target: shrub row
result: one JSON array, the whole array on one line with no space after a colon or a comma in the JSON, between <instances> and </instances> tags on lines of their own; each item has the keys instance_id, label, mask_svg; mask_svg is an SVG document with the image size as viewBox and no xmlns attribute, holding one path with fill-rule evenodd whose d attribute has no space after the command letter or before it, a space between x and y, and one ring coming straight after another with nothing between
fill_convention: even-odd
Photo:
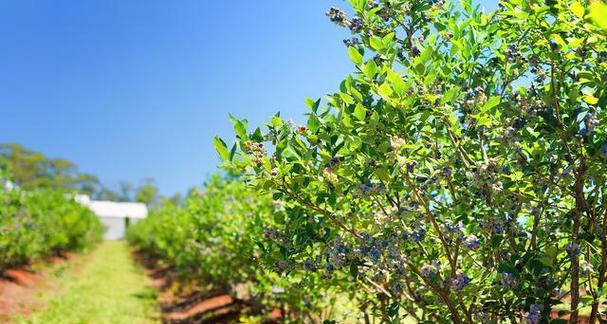
<instances>
[{"instance_id":1,"label":"shrub row","mask_svg":"<svg viewBox=\"0 0 607 324\"><path fill-rule=\"evenodd\" d=\"M280 246L285 253L276 256L271 269L288 277L319 272L328 285L336 281L351 285L359 294L361 309L373 311L386 322L399 322L408 315L421 322L484 323L550 322L551 311L558 307L576 323L584 306L591 323L606 315L600 306L607 300L607 110L607 7L600 1L500 1L497 10L485 12L468 1L349 0L353 8L347 12L334 7L326 13L332 22L349 29L356 37L346 40L347 51L356 68L325 101L308 100L309 111L305 125L295 126L276 115L263 127L248 129L247 121L233 119L237 141L231 149L219 137L214 142L227 167L242 173L242 177L261 193L271 194L286 205L285 220L271 225L269 240Z\"/></svg>"},{"instance_id":2,"label":"shrub row","mask_svg":"<svg viewBox=\"0 0 607 324\"><path fill-rule=\"evenodd\" d=\"M266 314L275 309L284 310L285 315L292 318L302 318L306 316L319 316L319 309L329 309L329 303L334 302L335 294L327 289L302 289L302 287L317 287L313 282L319 278L291 278L289 283L278 274L267 270L265 262L272 262L280 255L287 253L280 245L264 243L264 237L274 237L275 233L268 229L268 225L282 223L286 215L283 205L274 201L270 196L260 196L248 189L240 180L223 180L218 176L214 176L202 191L190 195L182 208L167 202L162 208L153 210L148 217L131 226L126 234L129 243L151 257L159 259L163 265L173 267L177 271L179 284L184 288L194 285L204 292L227 292L238 298L256 303L256 313Z\"/></svg>"},{"instance_id":3,"label":"shrub row","mask_svg":"<svg viewBox=\"0 0 607 324\"><path fill-rule=\"evenodd\" d=\"M49 256L58 256L69 251L79 251L90 247L101 240L103 232L103 227L99 220L88 208L81 205L71 196L55 190L46 190L26 191L18 189L6 190L0 187L0 271L9 267L18 266L33 260Z\"/></svg>"}]
</instances>

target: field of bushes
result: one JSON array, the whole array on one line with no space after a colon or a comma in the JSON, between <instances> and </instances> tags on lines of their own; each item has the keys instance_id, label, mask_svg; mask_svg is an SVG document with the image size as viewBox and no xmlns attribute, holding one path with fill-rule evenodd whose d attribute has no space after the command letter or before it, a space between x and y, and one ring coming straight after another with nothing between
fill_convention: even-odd
<instances>
[{"instance_id":1,"label":"field of bushes","mask_svg":"<svg viewBox=\"0 0 607 324\"><path fill-rule=\"evenodd\" d=\"M61 256L68 252L82 251L101 241L103 231L103 227L98 218L88 208L83 206L76 201L74 196L56 190L46 189L27 191L16 188L11 190L1 189L0 194L0 272L8 268L21 266L30 262L53 256Z\"/></svg>"},{"instance_id":2,"label":"field of bushes","mask_svg":"<svg viewBox=\"0 0 607 324\"><path fill-rule=\"evenodd\" d=\"M325 314L327 297L349 300L345 318L353 321L469 323L522 323L595 321L603 317L607 263L607 129L604 124L607 118L607 6L599 1L500 1L497 10L486 13L464 0L457 4L446 1L350 0L348 9L332 8L326 14L332 22L349 30L353 37L344 41L355 70L324 100L307 99L306 121L299 125L275 115L261 127L250 126L247 121L231 117L237 140L232 144L215 137L215 145L230 180L213 179L199 195L190 197L184 207L167 206L131 230L131 243L178 267L183 279L230 289L245 283L270 309L283 302L291 321L331 321L336 314Z\"/></svg>"},{"instance_id":3,"label":"field of bushes","mask_svg":"<svg viewBox=\"0 0 607 324\"><path fill-rule=\"evenodd\" d=\"M607 321L607 121L607 5L602 1L544 1L500 0L495 11L484 12L470 1L416 0L348 0L348 8L329 8L327 18L352 33L345 43L344 55L353 63L353 71L324 99L307 99L305 117L299 124L275 114L260 126L230 115L235 135L233 140L213 139L224 173L209 178L204 187L192 191L184 202L167 201L128 229L127 240L136 252L174 274L171 287L181 293L192 289L207 295L226 294L244 303L237 319L250 322L359 323L568 323ZM15 191L0 191L0 267L18 265L33 259L84 248L100 239L100 226L91 213L68 196L52 191Z\"/></svg>"}]
</instances>

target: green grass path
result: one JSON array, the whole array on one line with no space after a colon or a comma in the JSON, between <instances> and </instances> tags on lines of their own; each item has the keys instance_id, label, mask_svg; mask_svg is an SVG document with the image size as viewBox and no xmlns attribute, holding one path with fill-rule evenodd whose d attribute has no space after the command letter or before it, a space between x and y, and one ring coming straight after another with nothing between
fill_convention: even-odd
<instances>
[{"instance_id":1,"label":"green grass path","mask_svg":"<svg viewBox=\"0 0 607 324\"><path fill-rule=\"evenodd\" d=\"M43 292L41 298L47 305L25 319L16 320L17 323L53 323L70 324L74 323L111 324L159 323L158 316L155 309L156 291L146 286L147 278L142 269L132 261L126 242L114 241L108 241L103 243L81 260L76 260L73 269L64 272L56 279L58 289Z\"/></svg>"}]
</instances>

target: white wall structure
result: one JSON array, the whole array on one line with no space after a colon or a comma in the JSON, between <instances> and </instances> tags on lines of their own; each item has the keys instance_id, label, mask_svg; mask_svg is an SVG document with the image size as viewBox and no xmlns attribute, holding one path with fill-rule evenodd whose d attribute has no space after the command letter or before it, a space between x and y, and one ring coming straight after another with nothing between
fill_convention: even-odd
<instances>
[{"instance_id":1,"label":"white wall structure","mask_svg":"<svg viewBox=\"0 0 607 324\"><path fill-rule=\"evenodd\" d=\"M15 187L14 183L13 183L9 180L5 180L4 182L4 186L3 186L5 191L12 191Z\"/></svg>"},{"instance_id":2,"label":"white wall structure","mask_svg":"<svg viewBox=\"0 0 607 324\"><path fill-rule=\"evenodd\" d=\"M86 196L78 196L76 199L81 203L89 207L100 219L106 229L104 236L104 240L116 240L124 238L127 224L132 224L146 217L148 212L146 205L142 203L103 201L95 201Z\"/></svg>"}]
</instances>

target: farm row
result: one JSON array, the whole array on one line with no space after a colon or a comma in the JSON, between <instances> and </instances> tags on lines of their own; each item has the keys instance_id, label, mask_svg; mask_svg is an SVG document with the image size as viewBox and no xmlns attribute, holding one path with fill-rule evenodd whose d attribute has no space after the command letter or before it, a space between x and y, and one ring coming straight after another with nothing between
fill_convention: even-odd
<instances>
[{"instance_id":1,"label":"farm row","mask_svg":"<svg viewBox=\"0 0 607 324\"><path fill-rule=\"evenodd\" d=\"M264 296L270 310L284 302L289 319L321 320L328 296L351 301L349 319L400 322L409 317L421 322L477 323L481 322L540 323L563 315L575 323L583 317L591 323L604 316L600 305L605 301L607 261L607 108L607 7L600 2L560 1L536 2L514 0L500 1L497 10L485 14L467 0L456 4L442 1L384 1L350 0L351 10L329 9L327 17L356 36L345 42L356 71L341 83L338 90L323 101L308 100L307 122L298 126L275 115L263 126L250 128L247 121L232 117L236 138L233 146L216 137L215 145L227 173L238 175L227 183L213 182L203 196L190 200L184 209L169 207L135 228L130 240L175 265L187 277L217 286L230 283L230 289L250 283L250 294Z\"/></svg>"},{"instance_id":2,"label":"farm row","mask_svg":"<svg viewBox=\"0 0 607 324\"><path fill-rule=\"evenodd\" d=\"M78 203L72 196L56 190L41 190L27 191L16 188L11 190L0 190L0 272L8 268L22 266L33 260L37 260L53 256L61 256L67 252L80 251L89 248L100 241L103 233L103 227L98 218L87 208Z\"/></svg>"}]
</instances>

